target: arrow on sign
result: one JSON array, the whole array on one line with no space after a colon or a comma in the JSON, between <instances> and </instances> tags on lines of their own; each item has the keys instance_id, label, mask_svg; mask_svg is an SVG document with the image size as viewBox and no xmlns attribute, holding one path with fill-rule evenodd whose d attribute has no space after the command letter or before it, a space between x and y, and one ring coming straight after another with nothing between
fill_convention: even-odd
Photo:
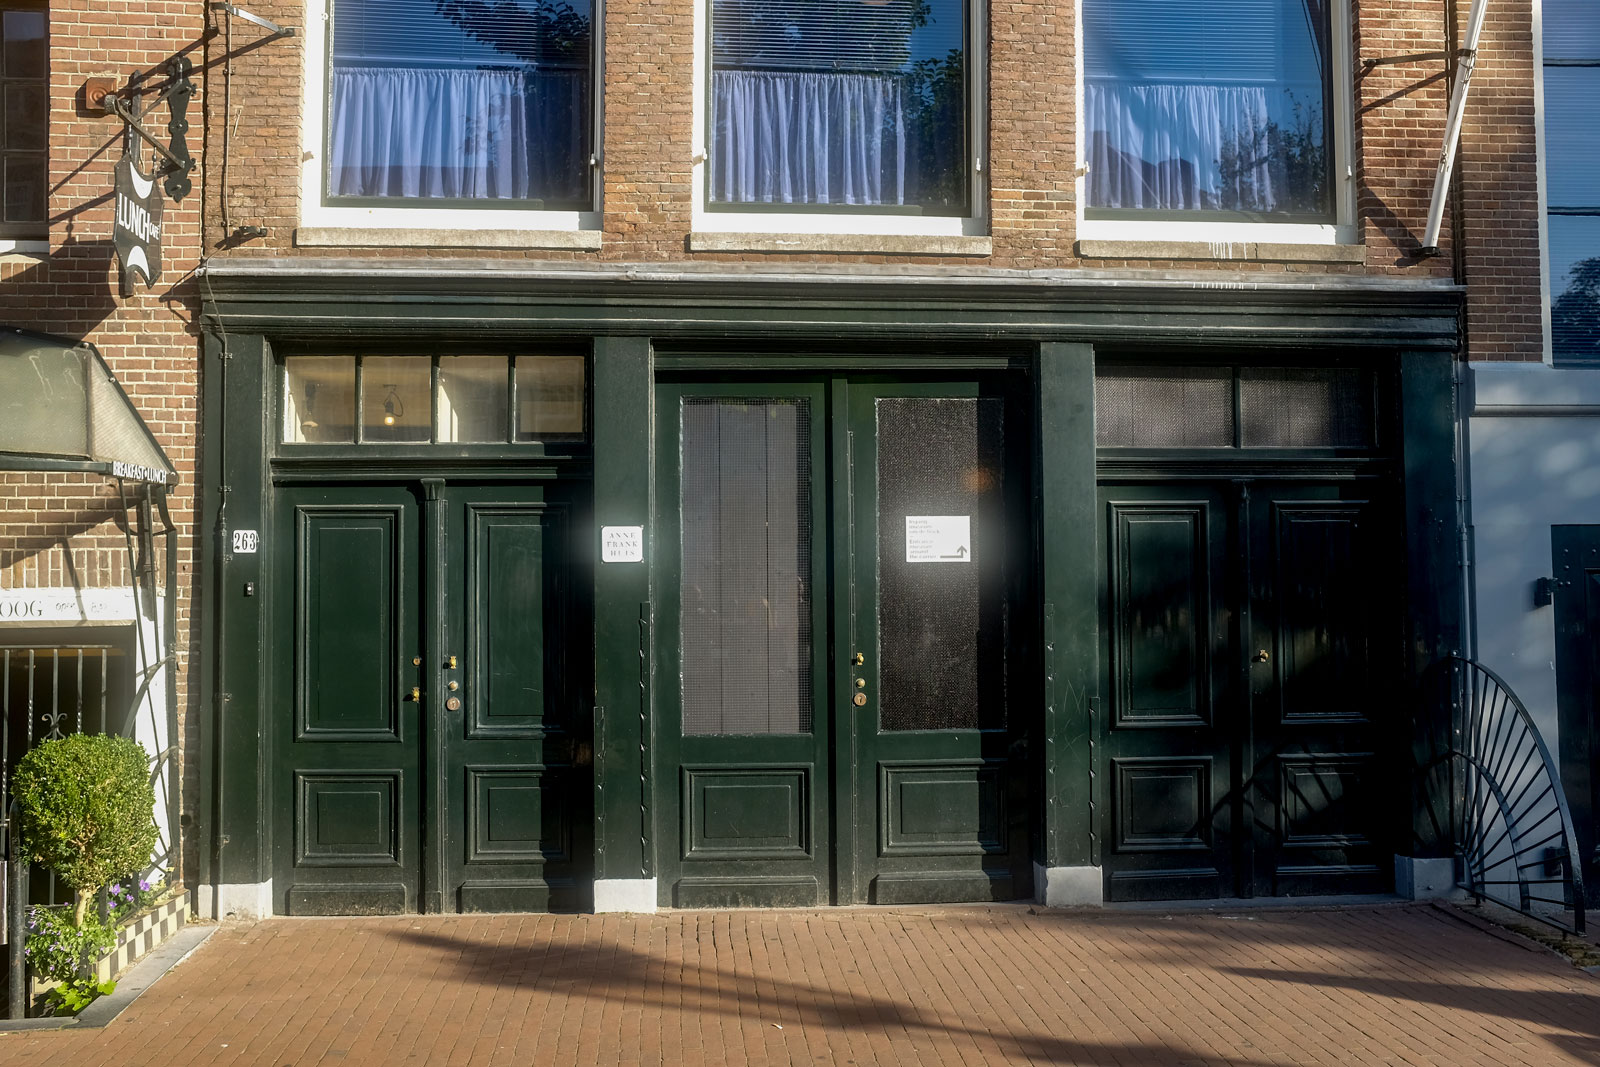
<instances>
[{"instance_id":1,"label":"arrow on sign","mask_svg":"<svg viewBox=\"0 0 1600 1067\"><path fill-rule=\"evenodd\" d=\"M953 554L943 556L940 558L951 559L964 559L968 553L968 549L964 546L958 546L956 550Z\"/></svg>"}]
</instances>

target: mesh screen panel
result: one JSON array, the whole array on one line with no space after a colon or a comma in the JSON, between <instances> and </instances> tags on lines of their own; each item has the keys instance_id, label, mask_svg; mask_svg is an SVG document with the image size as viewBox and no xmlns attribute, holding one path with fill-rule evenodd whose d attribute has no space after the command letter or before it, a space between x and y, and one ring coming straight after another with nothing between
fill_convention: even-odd
<instances>
[{"instance_id":1,"label":"mesh screen panel","mask_svg":"<svg viewBox=\"0 0 1600 1067\"><path fill-rule=\"evenodd\" d=\"M681 555L682 730L686 735L807 733L812 726L810 411L806 399L685 398L681 426Z\"/></svg>"},{"instance_id":2,"label":"mesh screen panel","mask_svg":"<svg viewBox=\"0 0 1600 1067\"><path fill-rule=\"evenodd\" d=\"M1241 440L1244 447L1366 447L1373 444L1374 414L1373 390L1369 375L1361 369L1347 368L1325 369L1245 368L1240 371Z\"/></svg>"},{"instance_id":3,"label":"mesh screen panel","mask_svg":"<svg viewBox=\"0 0 1600 1067\"><path fill-rule=\"evenodd\" d=\"M1096 373L1095 390L1097 445L1110 447L1231 447L1235 441L1231 367L1148 367L1126 366L1103 368Z\"/></svg>"},{"instance_id":4,"label":"mesh screen panel","mask_svg":"<svg viewBox=\"0 0 1600 1067\"><path fill-rule=\"evenodd\" d=\"M880 729L890 731L1004 727L1005 721L1004 596L1003 403L995 398L884 398L877 401L879 699ZM967 562L907 562L906 516L970 516L971 545Z\"/></svg>"}]
</instances>

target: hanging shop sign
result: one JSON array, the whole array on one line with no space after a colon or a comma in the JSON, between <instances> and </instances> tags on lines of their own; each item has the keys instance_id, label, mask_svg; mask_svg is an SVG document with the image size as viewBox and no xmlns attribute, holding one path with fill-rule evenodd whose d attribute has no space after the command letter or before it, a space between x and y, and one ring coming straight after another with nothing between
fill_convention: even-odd
<instances>
[{"instance_id":1,"label":"hanging shop sign","mask_svg":"<svg viewBox=\"0 0 1600 1067\"><path fill-rule=\"evenodd\" d=\"M155 179L141 174L136 156L130 153L123 156L116 165L114 189L115 211L113 242L124 274L136 275L148 286L153 284L161 275L161 227L164 196L156 187Z\"/></svg>"}]
</instances>

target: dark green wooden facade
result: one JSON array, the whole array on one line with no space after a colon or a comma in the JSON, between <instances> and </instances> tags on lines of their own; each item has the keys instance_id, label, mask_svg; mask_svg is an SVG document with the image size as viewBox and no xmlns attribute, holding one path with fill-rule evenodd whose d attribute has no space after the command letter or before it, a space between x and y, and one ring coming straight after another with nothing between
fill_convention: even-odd
<instances>
[{"instance_id":1,"label":"dark green wooden facade","mask_svg":"<svg viewBox=\"0 0 1600 1067\"><path fill-rule=\"evenodd\" d=\"M407 266L306 260L214 262L205 269L204 592L212 651L204 677L202 880L217 885L273 883L273 908L287 912L587 908L594 880L656 879L662 905L993 899L1028 895L1042 871L1099 868L1110 897L1192 897L1385 889L1392 855L1428 849L1404 787L1408 749L1425 725L1413 689L1428 663L1456 647L1459 624L1452 359L1458 344L1459 289L1364 278L1242 283L1081 273L802 272L744 267L534 267L474 262ZM684 404L717 399L806 401L810 727L759 739L689 732L682 707ZM913 686L922 661L877 663L886 567L878 504L893 493L873 413L960 400L989 413L1002 476L972 493L975 534L1000 553L972 559L980 715L923 731L874 727L883 685ZM589 356L589 434L583 444L280 446L280 358L301 353L516 351L555 345ZM1095 371L1126 362L1179 366L1361 367L1379 386L1375 448L1097 450ZM599 563L599 526L644 526L644 563ZM1155 611L1210 620L1180 641L1142 621ZM1322 656L1325 617L1363 636ZM231 530L261 530L260 553L232 554Z\"/></svg>"}]
</instances>

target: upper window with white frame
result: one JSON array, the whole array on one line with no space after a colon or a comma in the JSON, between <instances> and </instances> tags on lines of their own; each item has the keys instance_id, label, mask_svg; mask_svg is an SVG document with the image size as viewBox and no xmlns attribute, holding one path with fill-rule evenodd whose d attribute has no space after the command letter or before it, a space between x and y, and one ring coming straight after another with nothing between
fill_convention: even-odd
<instances>
[{"instance_id":1,"label":"upper window with white frame","mask_svg":"<svg viewBox=\"0 0 1600 1067\"><path fill-rule=\"evenodd\" d=\"M1591 0L1543 0L1544 110L1548 250L1551 285L1552 356L1556 362L1600 363L1600 143L1593 114L1596 100L1600 98L1600 7Z\"/></svg>"},{"instance_id":2,"label":"upper window with white frame","mask_svg":"<svg viewBox=\"0 0 1600 1067\"><path fill-rule=\"evenodd\" d=\"M974 187L967 4L962 0L709 0L710 54L708 208L714 211L836 212L960 217L971 214Z\"/></svg>"},{"instance_id":3,"label":"upper window with white frame","mask_svg":"<svg viewBox=\"0 0 1600 1067\"><path fill-rule=\"evenodd\" d=\"M1085 219L1332 224L1340 220L1335 184L1334 23L1327 0L1083 0Z\"/></svg>"},{"instance_id":4,"label":"upper window with white frame","mask_svg":"<svg viewBox=\"0 0 1600 1067\"><path fill-rule=\"evenodd\" d=\"M46 210L48 178L48 62L47 11L42 3L20 3L8 0L0 4L0 119L0 238L42 238L47 232Z\"/></svg>"},{"instance_id":5,"label":"upper window with white frame","mask_svg":"<svg viewBox=\"0 0 1600 1067\"><path fill-rule=\"evenodd\" d=\"M329 0L323 203L331 207L397 207L589 210L594 200L592 172L595 52L592 0Z\"/></svg>"}]
</instances>

